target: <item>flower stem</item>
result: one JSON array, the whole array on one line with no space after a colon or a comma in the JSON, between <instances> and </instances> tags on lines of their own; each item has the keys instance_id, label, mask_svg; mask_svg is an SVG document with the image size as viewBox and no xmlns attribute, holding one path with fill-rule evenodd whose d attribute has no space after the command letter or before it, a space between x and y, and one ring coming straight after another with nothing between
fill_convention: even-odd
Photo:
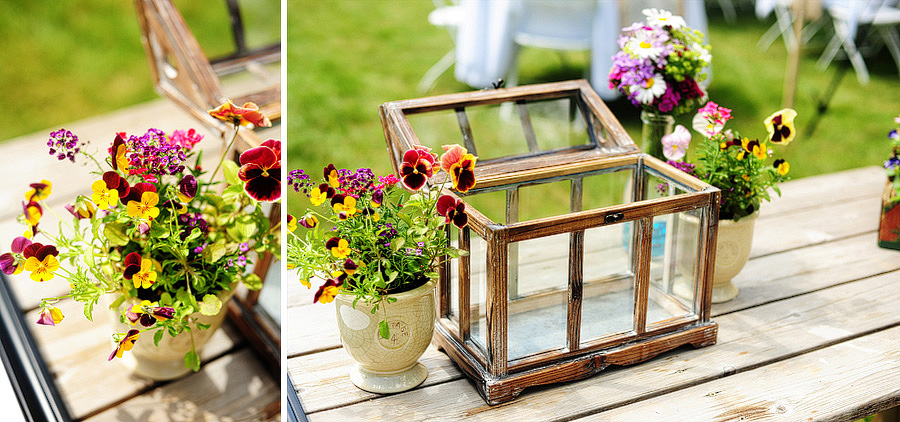
<instances>
[{"instance_id":1,"label":"flower stem","mask_svg":"<svg viewBox=\"0 0 900 422\"><path fill-rule=\"evenodd\" d=\"M232 147L237 137L240 127L239 125L235 125L235 130L231 140L227 146L224 150L220 159L218 163L210 178L210 182L214 181L218 171L221 167L224 161Z\"/></svg>"}]
</instances>

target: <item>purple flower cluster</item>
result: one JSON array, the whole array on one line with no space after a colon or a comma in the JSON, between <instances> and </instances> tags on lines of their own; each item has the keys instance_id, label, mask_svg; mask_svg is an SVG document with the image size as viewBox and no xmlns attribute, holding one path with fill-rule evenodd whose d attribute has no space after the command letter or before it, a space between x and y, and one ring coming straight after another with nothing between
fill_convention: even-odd
<instances>
[{"instance_id":1,"label":"purple flower cluster","mask_svg":"<svg viewBox=\"0 0 900 422\"><path fill-rule=\"evenodd\" d=\"M200 213L187 213L179 216L179 221L185 228L181 233L182 240L186 239L187 237L195 227L199 228L202 233L208 233L208 224L202 217Z\"/></svg>"},{"instance_id":2,"label":"purple flower cluster","mask_svg":"<svg viewBox=\"0 0 900 422\"><path fill-rule=\"evenodd\" d=\"M667 163L672 166L692 176L696 176L695 170L695 166L694 164L682 161L678 161L668 160Z\"/></svg>"},{"instance_id":3,"label":"purple flower cluster","mask_svg":"<svg viewBox=\"0 0 900 422\"><path fill-rule=\"evenodd\" d=\"M133 135L125 142L130 152L129 158L132 166L136 168L133 172L141 172L145 171L149 174L157 176L170 175L182 172L185 168L183 164L186 158L185 149L173 142L169 141L163 131L153 128L140 137Z\"/></svg>"},{"instance_id":4,"label":"purple flower cluster","mask_svg":"<svg viewBox=\"0 0 900 422\"><path fill-rule=\"evenodd\" d=\"M288 185L292 186L296 193L302 192L304 195L309 196L309 189L316 185L310 178L310 176L304 173L303 169L296 169L290 171L287 176L287 181Z\"/></svg>"},{"instance_id":5,"label":"purple flower cluster","mask_svg":"<svg viewBox=\"0 0 900 422\"><path fill-rule=\"evenodd\" d=\"M55 155L58 160L63 160L67 158L74 163L75 161L75 155L80 152L85 143L79 141L78 137L69 130L61 129L51 133L50 138L46 145L49 147L49 155Z\"/></svg>"},{"instance_id":6,"label":"purple flower cluster","mask_svg":"<svg viewBox=\"0 0 900 422\"><path fill-rule=\"evenodd\" d=\"M893 169L900 168L900 157L895 157L890 158L884 162L884 168L887 169Z\"/></svg>"},{"instance_id":7,"label":"purple flower cluster","mask_svg":"<svg viewBox=\"0 0 900 422\"><path fill-rule=\"evenodd\" d=\"M376 178L371 169L367 168L360 168L354 172L344 169L339 170L339 184L342 191L346 194L358 195L363 192L370 190L374 187L374 183Z\"/></svg>"},{"instance_id":8,"label":"purple flower cluster","mask_svg":"<svg viewBox=\"0 0 900 422\"><path fill-rule=\"evenodd\" d=\"M244 256L239 256L235 259L236 258L228 258L224 265L224 268L229 268L234 266L245 267L247 264L247 258Z\"/></svg>"},{"instance_id":9,"label":"purple flower cluster","mask_svg":"<svg viewBox=\"0 0 900 422\"><path fill-rule=\"evenodd\" d=\"M396 229L389 223L378 227L379 232L379 236L382 237L381 245L386 247L390 245L390 241L397 235Z\"/></svg>"}]
</instances>

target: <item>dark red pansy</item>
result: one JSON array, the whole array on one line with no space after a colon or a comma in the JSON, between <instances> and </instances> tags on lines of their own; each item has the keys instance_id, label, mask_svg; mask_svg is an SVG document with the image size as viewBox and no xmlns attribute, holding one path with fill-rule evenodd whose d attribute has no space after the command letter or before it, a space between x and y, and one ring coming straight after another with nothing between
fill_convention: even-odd
<instances>
[{"instance_id":1,"label":"dark red pansy","mask_svg":"<svg viewBox=\"0 0 900 422\"><path fill-rule=\"evenodd\" d=\"M196 195L198 188L198 183L196 177L190 174L187 174L182 177L178 184L179 193L178 194L179 199L183 202L188 202L193 199Z\"/></svg>"},{"instance_id":2,"label":"dark red pansy","mask_svg":"<svg viewBox=\"0 0 900 422\"><path fill-rule=\"evenodd\" d=\"M123 261L123 265L125 269L123 274L125 279L131 280L134 275L140 271L141 263L142 259L140 254L136 252L132 252L127 255Z\"/></svg>"},{"instance_id":3,"label":"dark red pansy","mask_svg":"<svg viewBox=\"0 0 900 422\"><path fill-rule=\"evenodd\" d=\"M458 201L454 198L448 195L443 195L438 200L436 206L438 214L445 217L445 223L452 223L461 229L467 225L468 217L465 211L465 205L463 201Z\"/></svg>"},{"instance_id":4,"label":"dark red pansy","mask_svg":"<svg viewBox=\"0 0 900 422\"><path fill-rule=\"evenodd\" d=\"M455 163L451 166L451 176L454 188L463 194L475 186L476 182L474 171L476 159L478 159L471 154L465 154L459 162Z\"/></svg>"},{"instance_id":5,"label":"dark red pansy","mask_svg":"<svg viewBox=\"0 0 900 422\"><path fill-rule=\"evenodd\" d=\"M428 147L418 146L409 150L404 153L403 160L400 166L400 176L403 183L407 188L414 191L420 189L433 174L434 165L437 158L436 155L431 153Z\"/></svg>"},{"instance_id":6,"label":"dark red pansy","mask_svg":"<svg viewBox=\"0 0 900 422\"><path fill-rule=\"evenodd\" d=\"M114 170L122 170L123 172L127 170L129 166L129 161L127 157L127 151L126 142L124 138L125 133L117 133L117 134L109 151L111 158L111 164Z\"/></svg>"},{"instance_id":7,"label":"dark red pansy","mask_svg":"<svg viewBox=\"0 0 900 422\"><path fill-rule=\"evenodd\" d=\"M33 256L39 260L37 261L43 261L45 257L49 255L58 256L59 253L56 247L52 245L44 245L40 243L35 242L25 247L22 252L23 255L26 259Z\"/></svg>"},{"instance_id":8,"label":"dark red pansy","mask_svg":"<svg viewBox=\"0 0 900 422\"><path fill-rule=\"evenodd\" d=\"M339 182L339 175L337 170L333 164L330 164L324 168L323 173L324 179L326 180L327 184L335 188L339 187L340 183Z\"/></svg>"},{"instance_id":9,"label":"dark red pansy","mask_svg":"<svg viewBox=\"0 0 900 422\"><path fill-rule=\"evenodd\" d=\"M270 139L262 143L260 147L250 149L241 154L239 161L241 165L238 175L241 180L245 182L244 189L247 194L258 201L270 202L278 200L281 194L281 164L280 159L281 145L280 141Z\"/></svg>"},{"instance_id":10,"label":"dark red pansy","mask_svg":"<svg viewBox=\"0 0 900 422\"><path fill-rule=\"evenodd\" d=\"M131 187L127 189L128 192L126 196L122 197L120 192L121 201L126 207L129 201L141 202L142 195L146 192L150 192L157 193L156 186L150 183L140 182Z\"/></svg>"},{"instance_id":11,"label":"dark red pansy","mask_svg":"<svg viewBox=\"0 0 900 422\"><path fill-rule=\"evenodd\" d=\"M359 266L355 263L349 258L347 258L344 263L343 266L344 272L345 270L346 275L351 276L357 271L358 267Z\"/></svg>"}]
</instances>

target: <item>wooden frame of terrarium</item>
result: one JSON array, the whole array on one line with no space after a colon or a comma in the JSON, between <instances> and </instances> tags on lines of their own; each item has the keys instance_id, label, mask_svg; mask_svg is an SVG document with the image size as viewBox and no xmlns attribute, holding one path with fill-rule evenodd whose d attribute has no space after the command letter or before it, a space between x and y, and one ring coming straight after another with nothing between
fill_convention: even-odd
<instances>
[{"instance_id":1,"label":"wooden frame of terrarium","mask_svg":"<svg viewBox=\"0 0 900 422\"><path fill-rule=\"evenodd\" d=\"M709 319L720 191L641 152L586 80L472 92L385 103L379 108L385 136L395 172L404 152L420 144L436 148L443 144L459 143L478 156L477 142L519 131L523 145L497 143L498 157L479 156L474 189L458 196L467 202L468 224L463 230L447 224L448 240L469 254L442 263L439 271L436 342L473 381L488 404L496 404L513 399L526 387L579 379L593 375L609 365L630 365L685 344L701 347L716 343L717 325ZM536 188L541 206L568 202L562 213L521 218L522 194ZM547 137L552 145L546 146L539 128L556 109L561 109L563 131L569 139L560 146L555 135ZM489 110L487 125L513 125L517 130L501 129L481 138L474 128L481 109ZM603 196L604 179L618 181L610 184L621 200L597 206L588 203ZM446 127L428 120L416 133L410 119L435 114L453 122ZM568 186L564 201L549 199L560 190L559 183ZM419 139L425 131L433 131L430 144ZM505 202L505 212L492 219L490 215ZM446 130L452 124L459 137ZM661 193L653 194L654 179ZM443 182L437 177L431 188Z\"/></svg>"}]
</instances>

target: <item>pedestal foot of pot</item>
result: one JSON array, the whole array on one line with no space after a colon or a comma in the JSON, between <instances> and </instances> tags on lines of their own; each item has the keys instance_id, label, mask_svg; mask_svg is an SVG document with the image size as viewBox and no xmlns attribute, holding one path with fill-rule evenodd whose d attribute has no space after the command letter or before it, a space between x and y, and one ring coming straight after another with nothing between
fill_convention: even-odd
<instances>
[{"instance_id":1,"label":"pedestal foot of pot","mask_svg":"<svg viewBox=\"0 0 900 422\"><path fill-rule=\"evenodd\" d=\"M192 371L184 365L184 361L180 360L160 361L135 357L134 353L125 352L120 360L122 365L126 367L130 372L136 376L146 378L157 381L163 381L172 380L186 375Z\"/></svg>"},{"instance_id":2,"label":"pedestal foot of pot","mask_svg":"<svg viewBox=\"0 0 900 422\"><path fill-rule=\"evenodd\" d=\"M423 364L416 362L416 364L407 369L395 372L387 373L378 373L366 370L357 364L352 367L350 371L350 378L353 384L363 390L374 393L383 394L403 392L414 388L421 384L427 377L427 370Z\"/></svg>"},{"instance_id":3,"label":"pedestal foot of pot","mask_svg":"<svg viewBox=\"0 0 900 422\"><path fill-rule=\"evenodd\" d=\"M733 284L731 280L727 280L729 281L713 284L712 303L721 303L729 301L733 299L738 295L739 289Z\"/></svg>"}]
</instances>

